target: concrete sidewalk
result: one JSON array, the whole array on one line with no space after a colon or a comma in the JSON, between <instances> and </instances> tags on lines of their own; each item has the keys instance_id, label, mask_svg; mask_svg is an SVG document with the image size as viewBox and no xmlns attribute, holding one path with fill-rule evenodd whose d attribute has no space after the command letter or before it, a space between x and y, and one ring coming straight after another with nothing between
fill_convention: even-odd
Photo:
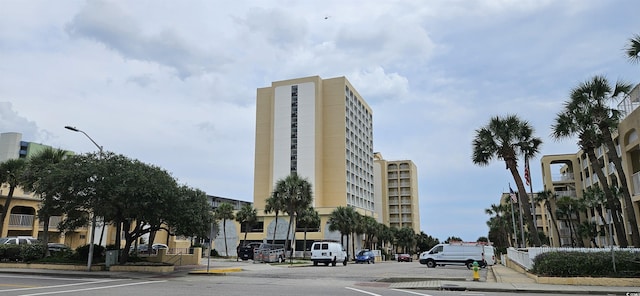
<instances>
[{"instance_id":1,"label":"concrete sidewalk","mask_svg":"<svg viewBox=\"0 0 640 296\"><path fill-rule=\"evenodd\" d=\"M532 279L523 274L502 265L496 265L489 267L485 281L472 281L468 280L464 281L430 280L426 281L393 283L390 287L400 289L418 289L441 290L468 291L504 292L549 293L574 294L586 295L590 294L595 295L629 295L626 293L640 293L640 287L593 286L565 285L538 284Z\"/></svg>"}]
</instances>

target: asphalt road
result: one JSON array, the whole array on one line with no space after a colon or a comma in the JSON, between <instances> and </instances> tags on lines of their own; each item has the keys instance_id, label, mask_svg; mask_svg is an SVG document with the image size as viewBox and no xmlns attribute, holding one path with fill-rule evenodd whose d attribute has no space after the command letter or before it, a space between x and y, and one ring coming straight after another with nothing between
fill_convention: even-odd
<instances>
[{"instance_id":1,"label":"asphalt road","mask_svg":"<svg viewBox=\"0 0 640 296\"><path fill-rule=\"evenodd\" d=\"M409 290L391 289L389 279L401 280L415 278L454 279L463 280L472 278L472 272L464 267L458 266L449 266L430 269L416 262L408 263L388 262L373 264L353 264L333 266L287 265L272 266L264 264L255 264L250 261L241 262L229 261L222 262L216 261L210 267L242 267L244 271L221 276L203 275L171 276L156 276L145 278L130 279L77 277L4 274L0 274L0 295L14 296L19 295L89 295L93 296L122 295L148 296L171 295L243 295L275 295L290 296L297 295L312 296L321 295L368 296L453 295L511 295L502 293L484 293L457 291ZM481 269L481 277L486 278L487 269Z\"/></svg>"}]
</instances>

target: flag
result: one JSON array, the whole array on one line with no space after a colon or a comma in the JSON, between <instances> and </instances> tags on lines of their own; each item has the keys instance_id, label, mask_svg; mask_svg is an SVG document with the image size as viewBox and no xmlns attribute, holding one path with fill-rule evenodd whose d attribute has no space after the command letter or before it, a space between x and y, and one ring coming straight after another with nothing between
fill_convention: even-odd
<instances>
[{"instance_id":1,"label":"flag","mask_svg":"<svg viewBox=\"0 0 640 296\"><path fill-rule=\"evenodd\" d=\"M515 193L511 187L510 186L509 184L510 196L513 203L517 203L518 201L517 197Z\"/></svg>"},{"instance_id":2,"label":"flag","mask_svg":"<svg viewBox=\"0 0 640 296\"><path fill-rule=\"evenodd\" d=\"M528 159L525 159L525 168L524 175L525 181L527 186L530 186L531 184L530 172L529 168L529 164Z\"/></svg>"}]
</instances>

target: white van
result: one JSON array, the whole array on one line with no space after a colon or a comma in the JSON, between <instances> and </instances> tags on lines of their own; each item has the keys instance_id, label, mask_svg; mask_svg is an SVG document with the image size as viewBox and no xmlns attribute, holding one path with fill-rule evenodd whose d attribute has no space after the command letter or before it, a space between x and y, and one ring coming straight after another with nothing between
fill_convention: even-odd
<instances>
[{"instance_id":1,"label":"white van","mask_svg":"<svg viewBox=\"0 0 640 296\"><path fill-rule=\"evenodd\" d=\"M473 263L477 262L480 267L485 267L486 263L484 259L484 246L479 244L466 244L439 244L435 246L429 251L421 253L419 259L419 263L427 265L428 268L433 268L439 265L443 266L448 265L464 265L470 269L473 267Z\"/></svg>"},{"instance_id":2,"label":"white van","mask_svg":"<svg viewBox=\"0 0 640 296\"><path fill-rule=\"evenodd\" d=\"M314 266L318 266L318 263L322 263L327 267L331 262L332 266L336 266L337 262L342 262L343 265L347 265L347 255L345 250L341 244L336 242L313 242L311 249L311 260Z\"/></svg>"},{"instance_id":3,"label":"white van","mask_svg":"<svg viewBox=\"0 0 640 296\"><path fill-rule=\"evenodd\" d=\"M497 261L495 255L495 249L493 246L485 245L484 248L483 252L485 261L487 266L491 266L495 265Z\"/></svg>"}]
</instances>

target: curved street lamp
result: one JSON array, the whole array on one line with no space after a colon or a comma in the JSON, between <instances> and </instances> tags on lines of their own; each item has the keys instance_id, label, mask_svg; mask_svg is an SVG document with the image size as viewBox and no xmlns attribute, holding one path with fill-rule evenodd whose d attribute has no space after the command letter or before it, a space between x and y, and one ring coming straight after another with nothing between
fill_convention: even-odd
<instances>
[{"instance_id":1,"label":"curved street lamp","mask_svg":"<svg viewBox=\"0 0 640 296\"><path fill-rule=\"evenodd\" d=\"M87 267L88 271L91 271L92 260L94 252L95 235L96 223L96 217L95 213L92 213L92 221L90 241L89 247L89 251L87 263ZM79 132L83 134L98 148L99 152L99 158L101 158L103 153L103 147L97 144L88 134L81 130L71 126L65 126L66 129L76 132Z\"/></svg>"}]
</instances>

